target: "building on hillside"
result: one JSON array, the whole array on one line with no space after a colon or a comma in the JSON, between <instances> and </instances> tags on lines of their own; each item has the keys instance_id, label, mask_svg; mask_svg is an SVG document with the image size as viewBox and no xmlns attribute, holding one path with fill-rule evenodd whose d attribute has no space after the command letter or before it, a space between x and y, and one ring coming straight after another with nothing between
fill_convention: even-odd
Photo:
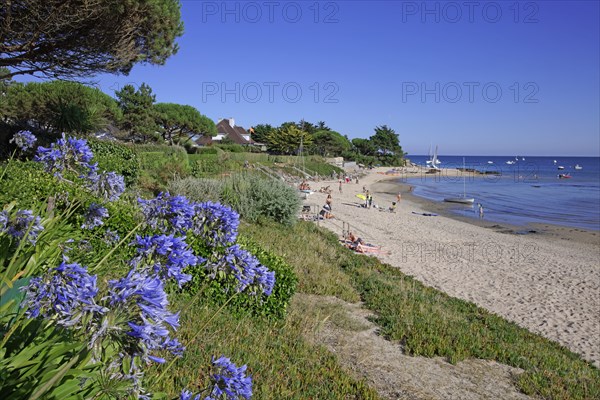
<instances>
[{"instance_id":1,"label":"building on hillside","mask_svg":"<svg viewBox=\"0 0 600 400\"><path fill-rule=\"evenodd\" d=\"M260 146L260 144L253 141L251 135L254 129L247 130L240 126L236 126L234 118L227 119L220 119L216 125L217 131L217 135L213 137L202 136L195 142L204 147L215 143L220 143L226 139L230 142L244 146Z\"/></svg>"}]
</instances>

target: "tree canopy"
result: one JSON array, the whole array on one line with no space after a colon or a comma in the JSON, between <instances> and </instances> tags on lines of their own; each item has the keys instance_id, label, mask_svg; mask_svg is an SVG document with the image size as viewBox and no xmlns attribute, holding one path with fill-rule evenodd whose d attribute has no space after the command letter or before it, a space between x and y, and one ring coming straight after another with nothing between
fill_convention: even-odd
<instances>
[{"instance_id":1,"label":"tree canopy","mask_svg":"<svg viewBox=\"0 0 600 400\"><path fill-rule=\"evenodd\" d=\"M94 132L107 126L110 122L120 120L121 113L114 99L98 89L86 86L77 82L59 81L46 82L14 83L6 87L5 95L0 99L0 112L4 117L5 121L22 129L32 129L58 136L61 132L84 134Z\"/></svg>"},{"instance_id":2,"label":"tree canopy","mask_svg":"<svg viewBox=\"0 0 600 400\"><path fill-rule=\"evenodd\" d=\"M351 149L352 145L349 140L337 132L330 130L319 130L313 134L313 140L312 147L314 151L324 156L339 156Z\"/></svg>"},{"instance_id":3,"label":"tree canopy","mask_svg":"<svg viewBox=\"0 0 600 400\"><path fill-rule=\"evenodd\" d=\"M177 52L176 38L183 34L179 0L95 0L75 1L53 0L12 0L0 2L0 67L9 67L8 77L25 74L51 78L76 78L93 76L98 73L109 73L128 74L135 63L164 64L167 58Z\"/></svg>"},{"instance_id":4,"label":"tree canopy","mask_svg":"<svg viewBox=\"0 0 600 400\"><path fill-rule=\"evenodd\" d=\"M297 128L294 124L290 125L288 124L281 128L270 132L267 136L268 149L277 153L288 154L294 154L299 150L301 142L305 148L310 147L312 142L312 138L310 134Z\"/></svg>"},{"instance_id":5,"label":"tree canopy","mask_svg":"<svg viewBox=\"0 0 600 400\"><path fill-rule=\"evenodd\" d=\"M152 93L152 89L147 84L143 83L137 90L133 85L127 84L120 90L115 92L119 106L124 114L120 126L128 135L130 139L138 141L146 141L150 138L155 138L159 128L156 122L156 110L152 107L156 96Z\"/></svg>"},{"instance_id":6,"label":"tree canopy","mask_svg":"<svg viewBox=\"0 0 600 400\"><path fill-rule=\"evenodd\" d=\"M268 143L268 135L272 132L277 131L275 130L277 129L269 124L259 124L253 127L254 131L252 135L252 139L256 142L266 144Z\"/></svg>"},{"instance_id":7,"label":"tree canopy","mask_svg":"<svg viewBox=\"0 0 600 400\"><path fill-rule=\"evenodd\" d=\"M402 149L399 143L399 135L395 133L395 131L386 125L375 127L375 134L371 136L370 140L380 153L390 155L397 156L401 157L403 154Z\"/></svg>"},{"instance_id":8,"label":"tree canopy","mask_svg":"<svg viewBox=\"0 0 600 400\"><path fill-rule=\"evenodd\" d=\"M215 136L217 132L216 126L213 121L203 115L195 108L191 106L172 103L158 103L154 105L156 120L162 131L164 140L168 141L171 145L174 144L173 139L174 136L181 138L190 134L195 133L201 134L207 136Z\"/></svg>"}]
</instances>

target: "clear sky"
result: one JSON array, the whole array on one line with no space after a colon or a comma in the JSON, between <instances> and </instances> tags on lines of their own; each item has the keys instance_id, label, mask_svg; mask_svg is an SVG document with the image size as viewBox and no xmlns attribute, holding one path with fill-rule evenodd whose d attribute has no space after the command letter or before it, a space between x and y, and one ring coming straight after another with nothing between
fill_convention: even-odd
<instances>
[{"instance_id":1,"label":"clear sky","mask_svg":"<svg viewBox=\"0 0 600 400\"><path fill-rule=\"evenodd\" d=\"M441 155L581 155L598 156L600 152L600 12L598 1L319 1L257 1L253 2L185 1L181 5L186 34L179 39L180 51L163 66L136 66L128 77L102 75L96 78L99 87L108 94L128 83L148 83L156 94L157 101L190 104L212 119L234 117L237 124L247 127L261 123L276 125L286 121L324 121L333 129L351 138L371 136L376 125L386 124L398 132L403 149L410 154L426 154L431 145L438 145Z\"/></svg>"}]
</instances>

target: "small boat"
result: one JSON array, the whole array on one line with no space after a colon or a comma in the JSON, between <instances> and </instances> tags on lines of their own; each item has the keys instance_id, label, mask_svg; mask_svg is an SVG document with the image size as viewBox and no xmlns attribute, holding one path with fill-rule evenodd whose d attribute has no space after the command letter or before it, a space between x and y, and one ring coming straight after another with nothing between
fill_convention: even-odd
<instances>
[{"instance_id":1,"label":"small boat","mask_svg":"<svg viewBox=\"0 0 600 400\"><path fill-rule=\"evenodd\" d=\"M521 160L524 161L525 161L525 157L522 157Z\"/></svg>"},{"instance_id":2,"label":"small boat","mask_svg":"<svg viewBox=\"0 0 600 400\"><path fill-rule=\"evenodd\" d=\"M581 170L584 168L582 167L578 164L576 164L574 168L577 170Z\"/></svg>"},{"instance_id":3,"label":"small boat","mask_svg":"<svg viewBox=\"0 0 600 400\"><path fill-rule=\"evenodd\" d=\"M447 202L457 203L464 204L473 204L474 202L474 198L467 198L466 195L466 176L464 175L465 167L465 161L463 157L463 194L456 197L452 197L444 198L444 201Z\"/></svg>"},{"instance_id":4,"label":"small boat","mask_svg":"<svg viewBox=\"0 0 600 400\"><path fill-rule=\"evenodd\" d=\"M468 198L460 196L456 197L452 197L444 198L444 201L447 202L457 203L466 204L473 204L474 202L474 198Z\"/></svg>"},{"instance_id":5,"label":"small boat","mask_svg":"<svg viewBox=\"0 0 600 400\"><path fill-rule=\"evenodd\" d=\"M558 170L564 170L565 167L563 166L558 166Z\"/></svg>"},{"instance_id":6,"label":"small boat","mask_svg":"<svg viewBox=\"0 0 600 400\"><path fill-rule=\"evenodd\" d=\"M515 161L509 160L510 161L506 161L506 164L513 165L511 164L515 164Z\"/></svg>"},{"instance_id":7,"label":"small boat","mask_svg":"<svg viewBox=\"0 0 600 400\"><path fill-rule=\"evenodd\" d=\"M487 161L488 164L494 164L494 162L492 161Z\"/></svg>"},{"instance_id":8,"label":"small boat","mask_svg":"<svg viewBox=\"0 0 600 400\"><path fill-rule=\"evenodd\" d=\"M568 174L558 174L558 178L561 179L566 179L571 178L571 175L567 173Z\"/></svg>"}]
</instances>

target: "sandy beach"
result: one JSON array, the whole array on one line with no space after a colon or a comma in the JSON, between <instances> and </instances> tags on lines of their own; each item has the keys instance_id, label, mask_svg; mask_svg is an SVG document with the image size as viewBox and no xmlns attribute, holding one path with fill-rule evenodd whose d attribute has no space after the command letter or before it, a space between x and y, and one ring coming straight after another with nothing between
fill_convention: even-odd
<instances>
[{"instance_id":1,"label":"sandy beach","mask_svg":"<svg viewBox=\"0 0 600 400\"><path fill-rule=\"evenodd\" d=\"M337 181L309 182L313 190L329 184L332 188L334 220L319 220L319 224L341 235L348 228L367 242L382 246L384 253L378 255L381 260L416 278L425 284L455 297L470 301L547 338L558 342L600 367L600 247L600 235L596 232L538 224L524 228L482 220L472 220L448 215L444 206L410 195L408 186L389 181L399 179L380 174L389 168L372 169L358 183L343 184L340 194ZM356 197L364 186L373 194L375 204L382 207L367 209L359 206L364 201ZM318 211L325 203L326 194L315 192L303 202ZM394 214L387 211L399 191L403 191L402 198ZM514 233L526 229L536 232L525 235ZM438 216L426 216L422 213L436 213Z\"/></svg>"}]
</instances>

